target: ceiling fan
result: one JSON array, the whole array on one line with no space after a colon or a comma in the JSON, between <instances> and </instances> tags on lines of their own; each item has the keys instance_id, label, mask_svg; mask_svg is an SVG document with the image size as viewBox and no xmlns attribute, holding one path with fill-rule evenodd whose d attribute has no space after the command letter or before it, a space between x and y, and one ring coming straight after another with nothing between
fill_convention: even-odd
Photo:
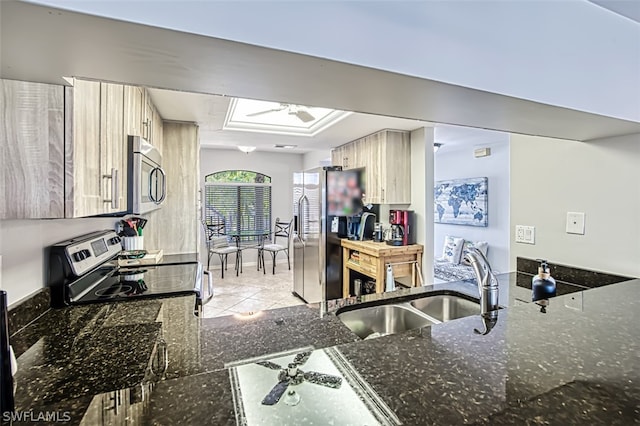
<instances>
[{"instance_id":1,"label":"ceiling fan","mask_svg":"<svg viewBox=\"0 0 640 426\"><path fill-rule=\"evenodd\" d=\"M298 105L289 104L281 103L279 107L252 113L245 115L248 117L253 117L269 113L282 111L287 110L288 115L294 115L303 122L306 123L315 120L315 118L312 114L307 111L306 107Z\"/></svg>"},{"instance_id":2,"label":"ceiling fan","mask_svg":"<svg viewBox=\"0 0 640 426\"><path fill-rule=\"evenodd\" d=\"M290 385L295 386L300 384L305 381L315 384L336 389L340 388L342 383L342 378L322 373L307 371L305 372L298 368L306 363L312 352L304 352L296 355L293 362L289 363L287 367L283 367L270 361L261 361L256 364L274 370L279 370L278 381L274 387L269 392L262 401L262 405L276 405L280 399ZM288 405L295 405L299 402L300 398L295 391L289 390L286 401Z\"/></svg>"}]
</instances>

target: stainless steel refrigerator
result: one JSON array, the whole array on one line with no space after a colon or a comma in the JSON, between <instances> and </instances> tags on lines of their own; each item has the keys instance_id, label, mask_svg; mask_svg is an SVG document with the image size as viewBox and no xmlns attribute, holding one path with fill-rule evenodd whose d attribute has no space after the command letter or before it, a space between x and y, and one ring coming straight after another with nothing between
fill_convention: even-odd
<instances>
[{"instance_id":1,"label":"stainless steel refrigerator","mask_svg":"<svg viewBox=\"0 0 640 426\"><path fill-rule=\"evenodd\" d=\"M294 280L293 289L294 293L308 303L322 302L323 292L327 300L342 298L342 259L341 236L346 236L346 218L352 211L351 200L359 197L359 171L342 171L340 167L321 167L301 172L294 173L293 195L295 220L293 246Z\"/></svg>"}]
</instances>

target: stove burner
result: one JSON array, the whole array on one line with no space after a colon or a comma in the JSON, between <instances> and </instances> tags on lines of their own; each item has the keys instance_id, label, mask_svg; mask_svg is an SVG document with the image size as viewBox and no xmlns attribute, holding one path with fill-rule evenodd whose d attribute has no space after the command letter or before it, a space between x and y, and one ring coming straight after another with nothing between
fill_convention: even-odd
<instances>
[{"instance_id":1,"label":"stove burner","mask_svg":"<svg viewBox=\"0 0 640 426\"><path fill-rule=\"evenodd\" d=\"M95 293L97 297L104 299L127 296L132 292L133 288L131 285L125 284L115 284L107 288L98 289Z\"/></svg>"}]
</instances>

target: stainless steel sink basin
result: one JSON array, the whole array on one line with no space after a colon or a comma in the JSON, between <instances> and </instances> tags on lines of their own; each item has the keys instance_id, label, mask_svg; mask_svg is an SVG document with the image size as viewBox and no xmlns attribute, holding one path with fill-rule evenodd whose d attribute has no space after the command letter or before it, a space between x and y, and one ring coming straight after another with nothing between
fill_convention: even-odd
<instances>
[{"instance_id":1,"label":"stainless steel sink basin","mask_svg":"<svg viewBox=\"0 0 640 426\"><path fill-rule=\"evenodd\" d=\"M434 322L417 312L408 305L389 304L380 306L362 308L341 313L336 316L351 330L362 339L381 336L418 328L434 324Z\"/></svg>"},{"instance_id":2,"label":"stainless steel sink basin","mask_svg":"<svg viewBox=\"0 0 640 426\"><path fill-rule=\"evenodd\" d=\"M467 298L452 294L436 294L427 296L407 302L357 308L353 308L337 313L337 317L352 331L362 339L377 337L433 325L467 316L480 314L480 305L478 301L474 301Z\"/></svg>"},{"instance_id":3,"label":"stainless steel sink basin","mask_svg":"<svg viewBox=\"0 0 640 426\"><path fill-rule=\"evenodd\" d=\"M443 322L478 314L480 313L480 307L479 303L468 299L453 295L439 295L413 300L410 305L438 321Z\"/></svg>"}]
</instances>

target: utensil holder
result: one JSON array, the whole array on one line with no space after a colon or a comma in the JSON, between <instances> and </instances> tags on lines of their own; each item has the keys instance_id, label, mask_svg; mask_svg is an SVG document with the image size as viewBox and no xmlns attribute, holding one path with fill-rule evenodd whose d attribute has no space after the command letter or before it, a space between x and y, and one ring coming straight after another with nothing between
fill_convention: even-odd
<instances>
[{"instance_id":1,"label":"utensil holder","mask_svg":"<svg viewBox=\"0 0 640 426\"><path fill-rule=\"evenodd\" d=\"M357 297L361 296L362 292L362 283L361 279L355 279L354 282L354 293L356 297Z\"/></svg>"},{"instance_id":2,"label":"utensil holder","mask_svg":"<svg viewBox=\"0 0 640 426\"><path fill-rule=\"evenodd\" d=\"M122 240L123 249L126 250L143 250L144 248L144 237L142 236L136 236L134 237L123 237Z\"/></svg>"}]
</instances>

